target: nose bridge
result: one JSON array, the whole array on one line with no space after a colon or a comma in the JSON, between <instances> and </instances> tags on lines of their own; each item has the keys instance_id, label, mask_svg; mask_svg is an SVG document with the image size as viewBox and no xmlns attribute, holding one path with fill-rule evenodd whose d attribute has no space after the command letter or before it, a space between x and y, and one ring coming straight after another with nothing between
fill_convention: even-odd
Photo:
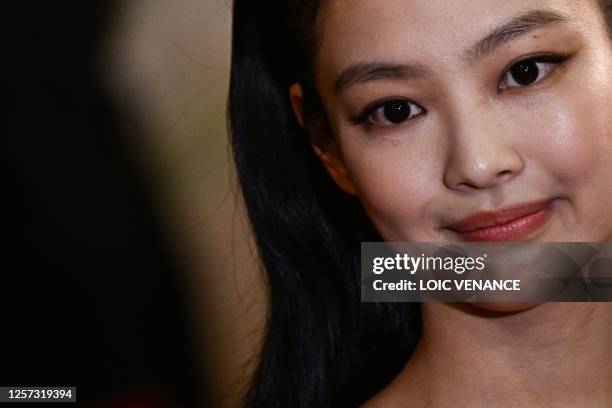
<instances>
[{"instance_id":1,"label":"nose bridge","mask_svg":"<svg viewBox=\"0 0 612 408\"><path fill-rule=\"evenodd\" d=\"M524 165L523 160L512 141L512 127L504 123L502 113L498 111L492 103L477 96L464 93L454 104L451 110L448 135L449 143L448 159L444 171L444 182L449 188L457 190L492 188L515 177L522 172Z\"/></svg>"}]
</instances>

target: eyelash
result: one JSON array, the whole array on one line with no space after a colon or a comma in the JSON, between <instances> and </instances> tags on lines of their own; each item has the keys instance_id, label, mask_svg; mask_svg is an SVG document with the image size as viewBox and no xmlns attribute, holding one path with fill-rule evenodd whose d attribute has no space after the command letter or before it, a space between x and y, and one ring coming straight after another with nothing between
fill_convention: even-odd
<instances>
[{"instance_id":1,"label":"eyelash","mask_svg":"<svg viewBox=\"0 0 612 408\"><path fill-rule=\"evenodd\" d=\"M410 118L401 123L408 121L417 116L421 115L425 113L425 109L421 107L417 104L409 100L404 98L390 98L380 101L375 102L367 106L355 117L350 120L355 125L365 124L367 122L375 126L385 127L394 126L394 124L388 125L382 125L384 126L377 125L371 121L371 118L374 113L380 109L383 109L387 106L393 103L398 102L407 103L410 107ZM412 115L413 106L417 108L420 112L416 115ZM395 126L399 125L398 123Z\"/></svg>"},{"instance_id":2,"label":"eyelash","mask_svg":"<svg viewBox=\"0 0 612 408\"><path fill-rule=\"evenodd\" d=\"M503 72L498 82L498 91L503 91L514 88L524 88L532 86L547 78L556 67L563 64L571 56L563 54L542 54L536 56L525 58L512 62ZM394 98L387 98L381 101L377 101L367 106L355 117L351 119L353 125L367 124L383 128L395 126L399 126L413 119L426 113L426 110L422 107L408 99L396 97ZM385 125L378 125L372 121L372 117L377 111L397 102L407 103L410 107L410 117L399 123L393 123ZM510 86L506 85L502 85L504 80L511 76L511 70L520 64L535 63L538 69L538 77L532 83L525 85L518 84ZM540 79L541 64L552 64L553 66ZM413 115L414 106L419 113Z\"/></svg>"},{"instance_id":3,"label":"eyelash","mask_svg":"<svg viewBox=\"0 0 612 408\"><path fill-rule=\"evenodd\" d=\"M558 66L566 62L569 57L567 54L542 54L536 56L525 58L512 62L503 72L498 83L498 90L502 91L513 88L522 88L529 87L538 83L545 79ZM526 85L522 85L518 84L513 86L508 86L502 87L503 81L511 75L511 70L520 64L529 63L536 63L539 70L541 64L548 64L553 65L548 72L546 72L542 78L538 77L533 83Z\"/></svg>"}]
</instances>

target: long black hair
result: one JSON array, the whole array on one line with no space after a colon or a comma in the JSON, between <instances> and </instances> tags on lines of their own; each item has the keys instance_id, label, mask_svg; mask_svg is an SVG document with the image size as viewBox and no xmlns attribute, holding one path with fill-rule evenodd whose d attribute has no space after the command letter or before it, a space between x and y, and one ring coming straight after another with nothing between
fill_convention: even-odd
<instances>
[{"instance_id":1,"label":"long black hair","mask_svg":"<svg viewBox=\"0 0 612 408\"><path fill-rule=\"evenodd\" d=\"M246 399L246 405L256 407L328 407L356 406L371 397L396 375L412 353L420 331L418 305L360 303L359 253L361 241L380 241L379 237L357 199L341 191L333 182L314 153L308 135L300 126L292 113L288 93L291 84L299 81L305 87L305 109L309 118L318 112L316 95L311 92L309 62L316 45L313 40L314 24L319 2L294 0L262 1L234 1L232 54L229 111L231 141L240 183L260 255L267 273L268 299L267 331L258 366Z\"/></svg>"}]
</instances>

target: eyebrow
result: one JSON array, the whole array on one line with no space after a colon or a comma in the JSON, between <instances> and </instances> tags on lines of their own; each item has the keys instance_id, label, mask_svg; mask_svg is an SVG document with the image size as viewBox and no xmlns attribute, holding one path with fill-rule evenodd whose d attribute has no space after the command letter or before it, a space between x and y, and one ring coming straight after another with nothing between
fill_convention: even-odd
<instances>
[{"instance_id":1,"label":"eyebrow","mask_svg":"<svg viewBox=\"0 0 612 408\"><path fill-rule=\"evenodd\" d=\"M513 18L497 28L477 42L471 50L468 50L468 54L476 61L485 57L509 42L527 34L532 31L548 25L563 23L567 22L568 18L557 12L545 10L532 10Z\"/></svg>"},{"instance_id":2,"label":"eyebrow","mask_svg":"<svg viewBox=\"0 0 612 408\"><path fill-rule=\"evenodd\" d=\"M506 44L532 31L547 25L562 23L569 21L564 15L557 12L545 10L531 10L515 17L495 29L478 41L467 52L468 57L474 62L485 57ZM353 85L384 79L416 79L429 75L430 71L427 67L420 65L401 64L381 62L358 62L345 68L337 78L335 84L335 91L339 92Z\"/></svg>"},{"instance_id":3,"label":"eyebrow","mask_svg":"<svg viewBox=\"0 0 612 408\"><path fill-rule=\"evenodd\" d=\"M429 70L419 65L385 63L371 62L359 62L351 65L344 70L337 78L335 86L336 91L338 92L352 85L383 79L404 79L417 78L425 76L429 73Z\"/></svg>"}]
</instances>

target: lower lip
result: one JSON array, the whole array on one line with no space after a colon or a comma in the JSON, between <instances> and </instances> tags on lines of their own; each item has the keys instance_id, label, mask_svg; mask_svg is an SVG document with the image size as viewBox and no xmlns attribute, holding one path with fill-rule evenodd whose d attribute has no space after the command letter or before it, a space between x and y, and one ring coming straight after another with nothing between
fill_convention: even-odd
<instances>
[{"instance_id":1,"label":"lower lip","mask_svg":"<svg viewBox=\"0 0 612 408\"><path fill-rule=\"evenodd\" d=\"M497 242L514 241L524 239L542 227L549 219L552 213L552 209L547 206L539 211L514 220L505 224L464 232L456 232L464 241L473 242Z\"/></svg>"}]
</instances>

